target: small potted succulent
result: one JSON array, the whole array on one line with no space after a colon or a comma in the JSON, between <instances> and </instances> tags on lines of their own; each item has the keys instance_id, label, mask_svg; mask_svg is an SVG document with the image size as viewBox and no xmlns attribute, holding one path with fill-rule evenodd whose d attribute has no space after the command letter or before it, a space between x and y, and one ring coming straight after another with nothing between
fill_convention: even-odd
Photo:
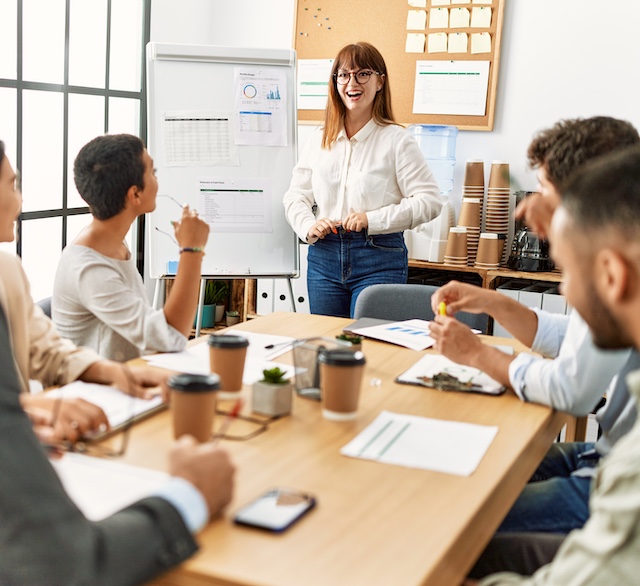
<instances>
[{"instance_id":1,"label":"small potted succulent","mask_svg":"<svg viewBox=\"0 0 640 586\"><path fill-rule=\"evenodd\" d=\"M227 326L231 326L236 324L240 322L240 315L238 311L232 310L226 312L226 324Z\"/></svg>"},{"instance_id":2,"label":"small potted succulent","mask_svg":"<svg viewBox=\"0 0 640 586\"><path fill-rule=\"evenodd\" d=\"M363 340L362 336L357 335L343 332L342 334L336 336L336 339L342 341L349 342L351 345L350 349L354 351L362 351L362 340Z\"/></svg>"},{"instance_id":3,"label":"small potted succulent","mask_svg":"<svg viewBox=\"0 0 640 586\"><path fill-rule=\"evenodd\" d=\"M287 414L291 412L293 389L293 382L289 379L285 379L286 372L277 367L263 370L263 378L253 384L252 391L252 410L257 413L270 416Z\"/></svg>"}]
</instances>

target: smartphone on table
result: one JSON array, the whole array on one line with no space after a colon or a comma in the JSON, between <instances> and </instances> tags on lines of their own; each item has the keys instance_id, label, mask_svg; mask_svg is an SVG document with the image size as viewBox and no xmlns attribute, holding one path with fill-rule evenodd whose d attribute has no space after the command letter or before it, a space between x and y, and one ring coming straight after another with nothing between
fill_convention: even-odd
<instances>
[{"instance_id":1,"label":"smartphone on table","mask_svg":"<svg viewBox=\"0 0 640 586\"><path fill-rule=\"evenodd\" d=\"M277 488L267 491L239 510L234 517L234 523L254 527L274 532L281 532L287 529L317 505L316 497L300 491L282 488Z\"/></svg>"}]
</instances>

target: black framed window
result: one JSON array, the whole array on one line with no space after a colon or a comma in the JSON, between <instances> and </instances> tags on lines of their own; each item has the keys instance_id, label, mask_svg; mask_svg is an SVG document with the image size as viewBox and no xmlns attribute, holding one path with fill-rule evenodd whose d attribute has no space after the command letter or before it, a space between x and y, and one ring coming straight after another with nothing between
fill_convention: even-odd
<instances>
[{"instance_id":1,"label":"black framed window","mask_svg":"<svg viewBox=\"0 0 640 586\"><path fill-rule=\"evenodd\" d=\"M23 209L18 222L18 237L15 242L0 248L19 254L31 283L34 300L51 295L56 267L62 250L90 221L89 210L75 188L72 171L74 158L81 147L95 136L106 133L128 132L146 139L145 46L149 40L151 0L2 0L0 8L0 137L5 143L10 161L22 173ZM140 251L141 230L135 242L128 241L132 250Z\"/></svg>"}]
</instances>

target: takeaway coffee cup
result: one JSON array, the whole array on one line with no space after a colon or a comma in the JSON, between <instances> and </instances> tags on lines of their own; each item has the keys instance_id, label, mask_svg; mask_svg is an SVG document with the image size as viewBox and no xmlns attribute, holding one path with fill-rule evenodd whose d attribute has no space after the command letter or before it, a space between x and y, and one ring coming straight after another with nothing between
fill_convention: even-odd
<instances>
[{"instance_id":1,"label":"takeaway coffee cup","mask_svg":"<svg viewBox=\"0 0 640 586\"><path fill-rule=\"evenodd\" d=\"M500 262L504 244L504 240L500 238L501 235L494 233L481 233L480 236L478 250L476 258L476 264L485 265L498 266Z\"/></svg>"},{"instance_id":2,"label":"takeaway coffee cup","mask_svg":"<svg viewBox=\"0 0 640 586\"><path fill-rule=\"evenodd\" d=\"M337 421L348 421L356 418L363 373L366 361L363 353L359 351L354 352L348 349L335 349L322 352L319 357L322 410L323 416L327 419Z\"/></svg>"},{"instance_id":3,"label":"takeaway coffee cup","mask_svg":"<svg viewBox=\"0 0 640 586\"><path fill-rule=\"evenodd\" d=\"M484 162L481 160L475 159L477 160L468 160L466 163L464 181L464 186L479 187L484 187Z\"/></svg>"},{"instance_id":4,"label":"takeaway coffee cup","mask_svg":"<svg viewBox=\"0 0 640 586\"><path fill-rule=\"evenodd\" d=\"M220 391L217 398L224 400L238 398L242 390L244 367L247 350L249 343L247 339L238 335L210 335L208 340L211 371L220 377Z\"/></svg>"},{"instance_id":5,"label":"takeaway coffee cup","mask_svg":"<svg viewBox=\"0 0 640 586\"><path fill-rule=\"evenodd\" d=\"M200 442L207 442L211 437L212 430L216 407L216 394L219 387L220 379L218 375L177 374L170 377L167 382L171 395L170 403L172 415L174 436L176 439L186 434L192 435Z\"/></svg>"}]
</instances>

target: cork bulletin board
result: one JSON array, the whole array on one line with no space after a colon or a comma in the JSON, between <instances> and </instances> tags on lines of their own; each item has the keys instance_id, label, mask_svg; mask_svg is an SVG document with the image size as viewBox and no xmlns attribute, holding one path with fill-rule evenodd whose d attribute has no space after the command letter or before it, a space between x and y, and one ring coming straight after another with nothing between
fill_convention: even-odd
<instances>
[{"instance_id":1,"label":"cork bulletin board","mask_svg":"<svg viewBox=\"0 0 640 586\"><path fill-rule=\"evenodd\" d=\"M393 110L397 121L403 124L436 124L453 125L462 130L493 130L500 57L500 49L505 0L470 0L463 2L440 0L297 0L295 20L294 43L298 60L311 59L333 59L344 45L360 41L370 42L381 52L386 62L391 89ZM413 112L416 77L416 64L420 61L460 62L475 61L488 62L488 77L485 115L451 114L417 114ZM435 34L440 42L467 39L466 52L457 45L454 52L429 52L430 41L436 41ZM308 110L298 109L298 119L300 123L318 124L324 120L324 110ZM453 12L464 8L475 18L469 21L469 26L453 26ZM414 40L424 34L424 50L420 52L406 52L408 34L415 35ZM482 26L477 25L475 8L490 9L490 22L485 18ZM408 31L408 19L414 16L425 18L424 30L414 23ZM476 52L479 45L472 41L472 34L475 42L481 34L484 41L484 52ZM458 14L467 13L463 10L456 14L455 25L459 24ZM446 20L438 18L444 14Z\"/></svg>"}]
</instances>

